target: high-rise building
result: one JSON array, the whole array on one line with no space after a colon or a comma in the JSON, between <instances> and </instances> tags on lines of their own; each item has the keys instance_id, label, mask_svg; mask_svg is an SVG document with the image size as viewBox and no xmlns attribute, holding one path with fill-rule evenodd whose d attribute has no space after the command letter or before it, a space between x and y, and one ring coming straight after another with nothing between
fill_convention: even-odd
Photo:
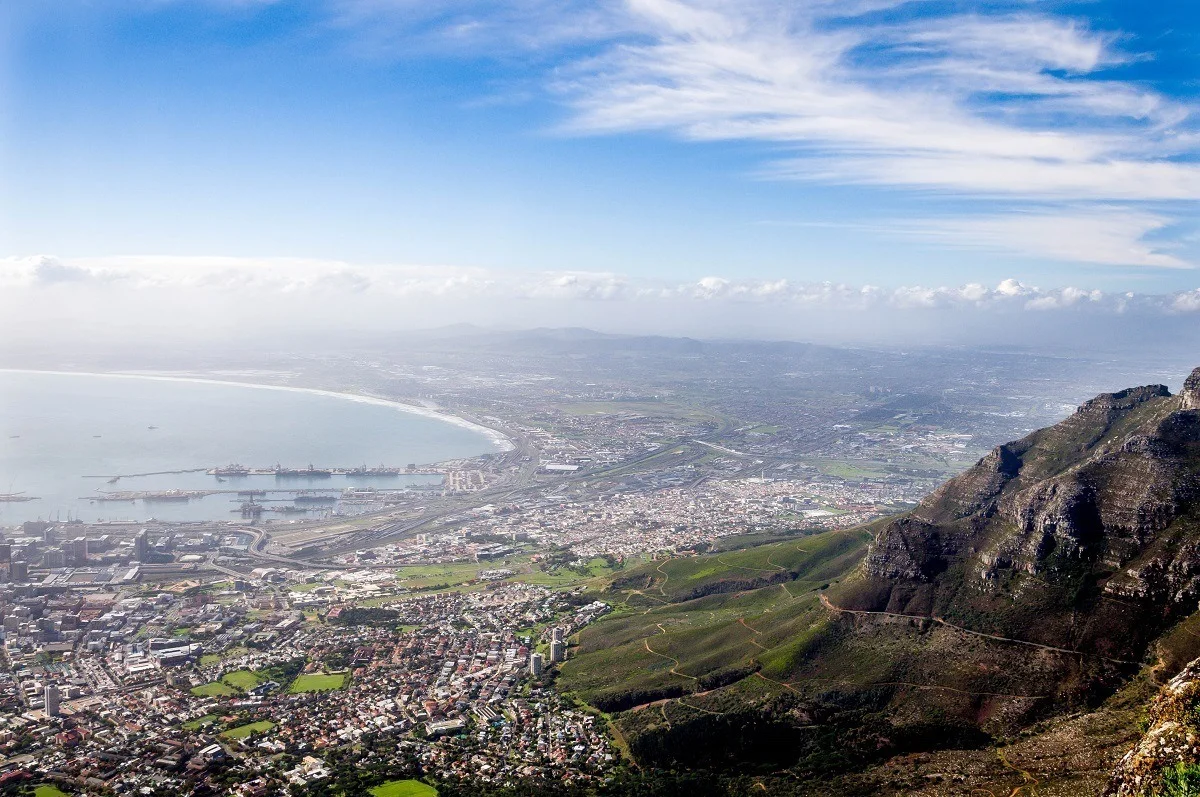
<instances>
[{"instance_id":1,"label":"high-rise building","mask_svg":"<svg viewBox=\"0 0 1200 797\"><path fill-rule=\"evenodd\" d=\"M47 716L57 716L60 710L59 701L59 692L57 686L50 684L44 688L44 709Z\"/></svg>"},{"instance_id":2,"label":"high-rise building","mask_svg":"<svg viewBox=\"0 0 1200 797\"><path fill-rule=\"evenodd\" d=\"M553 663L558 663L564 661L565 657L565 642L560 639L558 640L553 640L550 645L550 661Z\"/></svg>"},{"instance_id":3,"label":"high-rise building","mask_svg":"<svg viewBox=\"0 0 1200 797\"><path fill-rule=\"evenodd\" d=\"M136 536L134 540L134 551L136 560L140 562L145 562L149 559L150 547L148 533L146 529L141 529Z\"/></svg>"},{"instance_id":4,"label":"high-rise building","mask_svg":"<svg viewBox=\"0 0 1200 797\"><path fill-rule=\"evenodd\" d=\"M12 548L11 543L0 543L0 562L7 562L11 560Z\"/></svg>"},{"instance_id":5,"label":"high-rise building","mask_svg":"<svg viewBox=\"0 0 1200 797\"><path fill-rule=\"evenodd\" d=\"M87 564L88 550L88 542L86 536L79 536L69 543L70 547L69 549L71 564L75 566L83 566Z\"/></svg>"},{"instance_id":6,"label":"high-rise building","mask_svg":"<svg viewBox=\"0 0 1200 797\"><path fill-rule=\"evenodd\" d=\"M19 559L10 562L10 570L9 570L11 581L18 583L23 583L28 581L28 564L25 560Z\"/></svg>"},{"instance_id":7,"label":"high-rise building","mask_svg":"<svg viewBox=\"0 0 1200 797\"><path fill-rule=\"evenodd\" d=\"M544 658L542 654L538 653L533 653L530 658L530 674L535 677L541 676L544 670Z\"/></svg>"}]
</instances>

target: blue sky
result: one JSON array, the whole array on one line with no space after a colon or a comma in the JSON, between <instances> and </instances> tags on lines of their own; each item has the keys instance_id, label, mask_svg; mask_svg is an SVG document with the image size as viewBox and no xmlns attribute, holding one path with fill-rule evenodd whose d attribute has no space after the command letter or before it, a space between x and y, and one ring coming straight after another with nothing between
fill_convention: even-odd
<instances>
[{"instance_id":1,"label":"blue sky","mask_svg":"<svg viewBox=\"0 0 1200 797\"><path fill-rule=\"evenodd\" d=\"M883 288L997 286L1008 278L1045 290L1166 295L1197 289L1200 127L1197 123L1200 10L1195 3L888 0L640 0L592 2L417 0L14 0L0 10L3 59L0 75L0 256L26 277L48 257L79 275L209 284L216 272L248 281L294 268L342 280L397 269L502 282L537 273L595 290L605 280L666 290L710 279L758 284L831 282Z\"/></svg>"}]
</instances>

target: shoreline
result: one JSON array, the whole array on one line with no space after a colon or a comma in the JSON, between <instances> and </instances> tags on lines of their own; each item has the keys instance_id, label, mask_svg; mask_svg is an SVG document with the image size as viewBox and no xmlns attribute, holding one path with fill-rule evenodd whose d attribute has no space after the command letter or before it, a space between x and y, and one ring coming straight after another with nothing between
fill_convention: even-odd
<instances>
[{"instance_id":1,"label":"shoreline","mask_svg":"<svg viewBox=\"0 0 1200 797\"><path fill-rule=\"evenodd\" d=\"M508 436L497 430L455 415L446 414L429 408L378 397L313 388L255 383L216 379L194 376L175 376L152 372L141 373L125 372L101 372L0 368L0 373L43 375L99 377L121 379L139 379L152 381L203 384L307 394L385 407L439 421L478 433L490 442L496 451L503 452L514 450L516 446Z\"/></svg>"}]
</instances>

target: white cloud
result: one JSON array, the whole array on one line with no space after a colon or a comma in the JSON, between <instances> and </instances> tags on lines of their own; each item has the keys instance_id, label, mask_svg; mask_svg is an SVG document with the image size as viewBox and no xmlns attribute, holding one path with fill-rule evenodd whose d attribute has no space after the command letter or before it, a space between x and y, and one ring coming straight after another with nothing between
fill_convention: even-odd
<instances>
[{"instance_id":1,"label":"white cloud","mask_svg":"<svg viewBox=\"0 0 1200 797\"><path fill-rule=\"evenodd\" d=\"M344 33L358 51L410 58L434 49L476 59L482 55L524 64L528 71L504 82L503 93L524 96L541 80L571 112L560 132L599 136L652 130L695 141L737 140L762 142L770 150L757 174L772 179L869 186L1031 203L1029 214L950 221L937 235L944 243L1000 249L1021 255L1075 262L1172 268L1187 264L1167 247L1145 243L1147 233L1162 233L1200 201L1200 145L1194 104L1166 96L1142 80L1120 79L1120 67L1154 56L1132 48L1147 43L1063 13L1061 6L1019 0L958 4L900 0L525 0L489 4L475 0L324 0L330 26ZM1078 210L1082 202L1134 203L1159 202L1153 213Z\"/></svg>"},{"instance_id":2,"label":"white cloud","mask_svg":"<svg viewBox=\"0 0 1200 797\"><path fill-rule=\"evenodd\" d=\"M1176 295L1170 305L1170 309L1175 312L1184 313L1200 312L1200 289L1184 292Z\"/></svg>"},{"instance_id":3,"label":"white cloud","mask_svg":"<svg viewBox=\"0 0 1200 797\"><path fill-rule=\"evenodd\" d=\"M608 273L568 272L556 274L552 273L541 275L533 280L515 287L517 294L537 299L606 301L623 298L628 284L624 278Z\"/></svg>"},{"instance_id":4,"label":"white cloud","mask_svg":"<svg viewBox=\"0 0 1200 797\"><path fill-rule=\"evenodd\" d=\"M1131 57L1114 49L1117 37L1111 34L1093 32L1075 20L1039 16L1027 13L1012 16L990 17L971 15L944 18L900 27L890 36L892 40L917 52L932 55L954 63L976 63L994 68L1028 71L1051 69L1087 74L1101 67L1125 62Z\"/></svg>"},{"instance_id":5,"label":"white cloud","mask_svg":"<svg viewBox=\"0 0 1200 797\"><path fill-rule=\"evenodd\" d=\"M11 296L70 292L78 297L102 290L106 298L153 301L163 297L237 296L256 301L329 301L352 315L358 303L434 300L449 303L534 301L566 307L582 304L626 305L639 307L692 305L700 313L701 307L720 304L788 308L815 307L841 310L962 308L1005 312L1033 309L1116 311L1133 307L1159 313L1200 311L1200 290L1171 294L1110 294L1079 286L1044 289L1009 278L991 287L978 283L936 286L907 285L894 288L782 279L741 279L712 275L693 281L642 280L618 273L573 271L538 272L401 264L356 264L312 259L148 256L85 258L41 256L0 258L0 283ZM1025 217L1015 216L1017 227L1009 228L1003 218L986 235L1023 235ZM1098 234L1089 217L1082 233ZM963 234L970 238L980 233L974 226Z\"/></svg>"},{"instance_id":6,"label":"white cloud","mask_svg":"<svg viewBox=\"0 0 1200 797\"><path fill-rule=\"evenodd\" d=\"M1043 288L1011 278L994 284L876 286L774 279L759 280L713 275L697 280L647 280L617 273L505 271L390 264L361 265L335 261L235 258L0 258L0 336L17 341L31 327L69 349L80 339L156 348L183 339L197 342L296 339L346 332L388 333L465 322L508 327L581 326L616 332L803 339L833 343L857 342L884 345L1013 341L1093 346L1097 336L1126 341L1143 339L1188 341L1200 309L1200 289L1171 294L1111 294L1081 286Z\"/></svg>"},{"instance_id":7,"label":"white cloud","mask_svg":"<svg viewBox=\"0 0 1200 797\"><path fill-rule=\"evenodd\" d=\"M632 3L655 30L652 41L625 44L580 65L574 78L558 84L578 112L572 130L604 133L652 129L674 131L694 139L756 139L794 144L810 150L805 157L784 161L771 173L782 176L926 186L958 191L1104 196L1200 197L1200 173L1185 165L1163 160L1179 134L1155 127L1158 122L1181 120L1189 111L1138 84L1086 79L1088 72L1129 59L1114 48L1114 35L1093 32L1074 21L1039 15L940 17L896 25L828 26L829 7L800 4L788 12L769 3ZM1039 123L1043 116L1070 105L1073 122ZM1155 179L1120 185L1129 170Z\"/></svg>"},{"instance_id":8,"label":"white cloud","mask_svg":"<svg viewBox=\"0 0 1200 797\"><path fill-rule=\"evenodd\" d=\"M1147 242L1146 237L1169 226L1170 220L1161 216L1120 207L1095 207L1034 212L1013 212L1001 215L937 219L900 225L899 230L909 229L916 236L949 245L1013 252L1061 261L1168 268L1190 268L1192 264Z\"/></svg>"},{"instance_id":9,"label":"white cloud","mask_svg":"<svg viewBox=\"0 0 1200 797\"><path fill-rule=\"evenodd\" d=\"M1200 167L1189 156L1198 154L1192 108L1138 83L1093 75L1143 57L1120 49L1120 33L1093 30L1085 22L1034 11L1022 2L1018 14L942 14L896 23L833 24L838 3L643 1L628 5L652 30L650 37L624 42L561 73L555 87L576 112L566 129L576 133L605 134L650 130L669 132L694 140L757 140L798 153L778 156L760 172L768 178L920 189L973 197L1011 197L1046 203L1169 201L1192 203L1200 198ZM1041 215L950 222L944 233L962 243L1065 261L1169 268L1187 265L1180 257L1143 242L1144 235L1166 229L1173 220L1164 215L1102 209L1086 212L1065 210Z\"/></svg>"}]
</instances>

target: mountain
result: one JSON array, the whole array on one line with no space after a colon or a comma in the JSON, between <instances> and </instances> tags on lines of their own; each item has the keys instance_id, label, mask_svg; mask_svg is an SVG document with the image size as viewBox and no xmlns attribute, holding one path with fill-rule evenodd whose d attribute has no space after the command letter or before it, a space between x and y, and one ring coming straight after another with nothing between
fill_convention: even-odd
<instances>
[{"instance_id":1,"label":"mountain","mask_svg":"<svg viewBox=\"0 0 1200 797\"><path fill-rule=\"evenodd\" d=\"M558 681L575 695L610 713L619 740L641 764L659 768L702 767L758 778L741 785L802 794L810 783L827 795L890 787L914 794L965 794L981 782L996 793L1036 781L1045 793L1097 794L1138 734L1138 720L1153 692L1200 656L1200 375L1197 368L1177 396L1158 384L1097 396L1062 422L1001 446L902 516L847 532L761 541L742 550L655 562L620 573L606 588L616 613L581 633ZM1139 775L1158 778L1156 758ZM1200 753L1200 723L1188 744Z\"/></svg>"},{"instance_id":2,"label":"mountain","mask_svg":"<svg viewBox=\"0 0 1200 797\"><path fill-rule=\"evenodd\" d=\"M1167 625L1196 610L1200 587L1200 375L1197 368L1178 397L1159 384L1097 396L1063 422L997 448L969 471L945 484L909 514L888 524L877 536L865 559L864 576L838 597L847 608L934 617L969 626L974 630L1118 660L1140 661L1150 643Z\"/></svg>"}]
</instances>

